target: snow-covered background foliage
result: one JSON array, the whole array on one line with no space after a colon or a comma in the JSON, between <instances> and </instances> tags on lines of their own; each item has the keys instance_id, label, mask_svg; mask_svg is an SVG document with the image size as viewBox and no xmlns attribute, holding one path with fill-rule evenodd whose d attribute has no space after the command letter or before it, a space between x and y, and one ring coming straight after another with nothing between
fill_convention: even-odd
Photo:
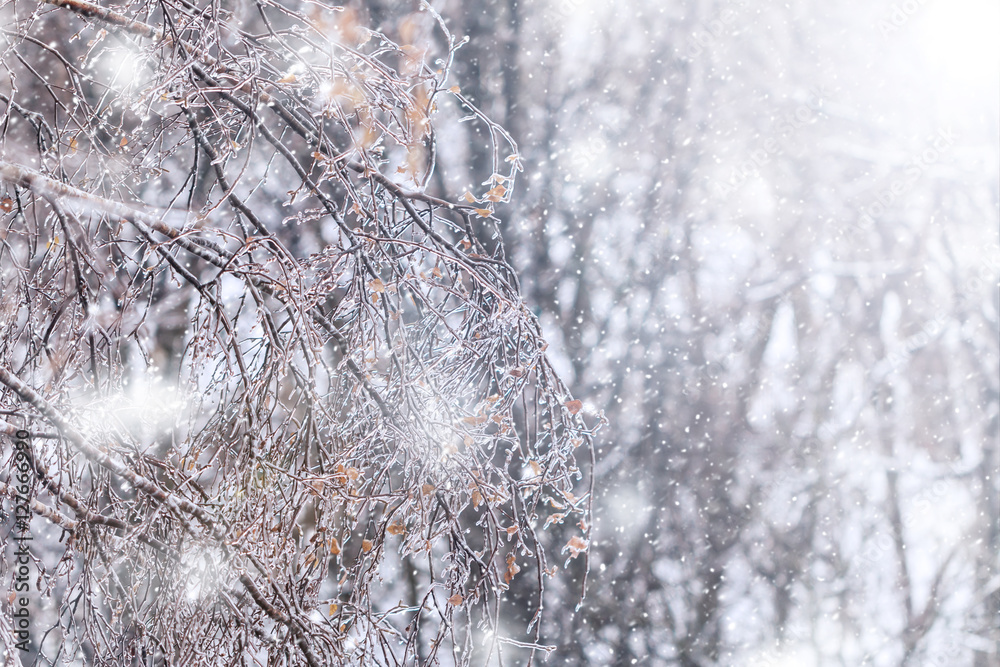
<instances>
[{"instance_id":1,"label":"snow-covered background foliage","mask_svg":"<svg viewBox=\"0 0 1000 667\"><path fill-rule=\"evenodd\" d=\"M993 2L673 2L576 0L480 2L448 2L455 32L472 36L456 70L464 89L516 138L525 158L524 189L502 213L504 239L564 376L589 409L604 410L610 422L598 445L592 583L581 613L555 616L548 632L563 649L554 660L566 665L910 665L993 665L1000 659L1000 491L998 436L998 165L999 11ZM476 152L446 165L455 185L464 184Z\"/></svg>"}]
</instances>

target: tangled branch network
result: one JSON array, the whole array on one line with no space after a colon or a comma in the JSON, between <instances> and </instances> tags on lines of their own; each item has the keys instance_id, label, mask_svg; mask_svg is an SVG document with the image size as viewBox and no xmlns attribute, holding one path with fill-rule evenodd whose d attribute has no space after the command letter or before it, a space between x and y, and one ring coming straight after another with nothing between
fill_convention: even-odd
<instances>
[{"instance_id":1,"label":"tangled branch network","mask_svg":"<svg viewBox=\"0 0 1000 667\"><path fill-rule=\"evenodd\" d=\"M364 27L362 12L320 3L137 1L109 8L81 0L13 1L3 4L0 140L0 267L0 431L29 430L34 480L36 598L32 652L38 664L262 665L483 664L509 654L525 665L547 651L540 617L553 577L565 590L586 582L593 431L600 419L589 419L552 370L536 320L523 303L499 238L495 207L509 198L521 166L515 143L448 80L459 42L427 4L399 19L397 40ZM494 175L464 200L448 201L437 171L437 120L451 109L492 137ZM11 657L10 627L0 623L0 636ZM12 461L11 438L3 437L3 457Z\"/></svg>"}]
</instances>

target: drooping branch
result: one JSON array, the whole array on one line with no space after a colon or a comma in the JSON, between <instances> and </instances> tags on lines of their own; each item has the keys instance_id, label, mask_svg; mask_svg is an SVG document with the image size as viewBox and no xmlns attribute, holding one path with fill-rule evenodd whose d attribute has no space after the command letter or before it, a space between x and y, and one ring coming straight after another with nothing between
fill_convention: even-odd
<instances>
[{"instance_id":1,"label":"drooping branch","mask_svg":"<svg viewBox=\"0 0 1000 667\"><path fill-rule=\"evenodd\" d=\"M64 416L44 399L5 368L0 366L0 382L37 410L59 430L60 434L74 445L85 456L122 479L179 515L189 515L202 524L216 545L228 559L233 559L225 527L220 525L199 506L180 496L162 488L155 482L136 473L115 457L105 448L96 447L74 428ZM310 667L320 667L321 663L313 653L306 631L296 619L277 612L261 595L256 585L246 573L241 573L239 579L254 601L270 616L284 625L292 632ZM75 524L36 501L32 501L32 510L71 531L75 529ZM124 523L111 521L87 512L84 518L92 522L124 529Z\"/></svg>"},{"instance_id":2,"label":"drooping branch","mask_svg":"<svg viewBox=\"0 0 1000 667\"><path fill-rule=\"evenodd\" d=\"M46 493L95 530L82 531L80 593L94 606L106 604L86 588L121 570L149 588L104 587L100 595L141 615L156 643L182 654L193 638L161 619L188 615L197 630L227 636L217 656L191 658L201 665L239 659L239 652L264 650L276 659L283 640L299 646L294 663L329 664L347 654L363 664L396 664L416 654L430 661L448 645L470 647L479 628L496 628L514 577L537 588L528 633L498 638L487 650L543 651L540 623L553 544L546 513L581 517L572 555L580 555L590 540L590 487L577 494L576 448L591 449L592 430L547 360L538 322L523 303L497 234L494 206L510 198L519 164L513 140L477 111L472 117L491 126L497 170L489 191L454 204L444 192L424 191L436 159L430 116L449 92L448 75L381 34L371 47L341 44L326 19L274 3L261 6L257 32L184 2L145 7L163 22L153 26L87 2L50 2L98 27L89 56L24 35L22 44L58 61L81 90L63 104L72 120L68 126L46 117L61 164L44 155L35 168L0 160L13 234L7 238L11 285L40 297L18 305L25 321L45 332L38 340L27 327L12 334L0 379L28 425L42 415L60 434L39 444L34 467ZM146 406L137 420L123 415L138 376L177 385L181 405L159 424ZM98 66L86 75L74 63L123 50L141 71L123 85ZM378 572L404 564L416 609L398 606ZM81 624L84 642L119 629ZM65 94L38 76L32 83L60 101ZM117 556L117 540L152 546ZM122 632L121 644L136 653L144 640ZM198 568L208 558L219 572L215 582ZM190 220L182 229L166 223L179 210ZM448 63L457 42L445 31ZM186 190L191 210L176 205ZM6 140L21 139L15 122Z\"/></svg>"}]
</instances>

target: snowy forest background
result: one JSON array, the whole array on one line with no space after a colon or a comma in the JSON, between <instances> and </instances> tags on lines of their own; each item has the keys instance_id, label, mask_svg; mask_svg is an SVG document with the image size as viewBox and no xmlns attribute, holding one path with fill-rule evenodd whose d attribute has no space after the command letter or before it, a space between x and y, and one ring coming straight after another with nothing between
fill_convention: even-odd
<instances>
[{"instance_id":1,"label":"snowy forest background","mask_svg":"<svg viewBox=\"0 0 1000 667\"><path fill-rule=\"evenodd\" d=\"M165 56L136 25L64 3L3 3L0 159L105 198L142 207L196 241L153 241L153 231L120 231L132 213L89 202L23 172L5 171L0 230L3 433L27 426L52 483L37 482L37 498L64 518L35 517L34 643L28 654L13 649L9 599L2 603L5 664L222 664L385 664L739 666L991 666L1000 663L1000 244L1000 59L996 2L457 0L348 2L343 12L312 3L231 1L103 4L131 20L194 36L187 52L217 59L196 85L231 96L182 107L188 56ZM351 46L344 72L373 71L371 88L338 87L287 54L314 48L300 15ZM323 95L342 105L338 139L353 127L357 171L349 173L302 132ZM103 440L123 464L201 509L167 514L98 464ZM287 546L243 552L224 535L255 530L252 506L269 497L292 521L259 531L287 536ZM380 225L349 244L330 222L355 207ZM254 78L268 78L289 110L275 130ZM364 441L341 460L316 443L291 456L306 428L318 442ZM329 202L303 186L293 160L330 181ZM288 51L252 51L248 36L270 32ZM249 381L229 386L210 370L222 358ZM239 277L211 291L194 285L221 270ZM222 434L248 444L230 459L218 454ZM260 410L252 424L225 410L225 402ZM56 405L74 426L61 427L32 394ZM222 66L245 57L253 73L242 79ZM445 222L437 234L421 226L424 207ZM377 102L388 119L373 123L358 109ZM448 467L478 448L479 469ZM448 441L426 457L421 438ZM421 435L401 434L398 423L419 423ZM449 394L457 378L478 389ZM5 512L15 502L4 471ZM287 345L273 360L264 341ZM13 585L10 553L0 572ZM224 568L245 555L255 566Z\"/></svg>"}]
</instances>

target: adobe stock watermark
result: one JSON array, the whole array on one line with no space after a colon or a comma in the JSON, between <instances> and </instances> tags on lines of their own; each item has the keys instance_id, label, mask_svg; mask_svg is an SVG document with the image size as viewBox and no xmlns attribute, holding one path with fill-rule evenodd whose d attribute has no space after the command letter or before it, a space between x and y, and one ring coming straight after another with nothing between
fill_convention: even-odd
<instances>
[{"instance_id":1,"label":"adobe stock watermark","mask_svg":"<svg viewBox=\"0 0 1000 667\"><path fill-rule=\"evenodd\" d=\"M794 650L796 646L812 646L815 638L802 630L785 625L780 641L776 640L772 646L766 648L761 654L754 657L750 663L750 667L782 667L789 664L789 652Z\"/></svg>"},{"instance_id":2,"label":"adobe stock watermark","mask_svg":"<svg viewBox=\"0 0 1000 667\"><path fill-rule=\"evenodd\" d=\"M803 127L812 124L818 120L823 103L833 98L834 92L823 83L808 90L808 99L792 110L776 115L770 136L758 147L748 153L731 171L726 181L715 181L713 186L714 194L726 198L739 189L750 179L759 175L761 168L768 164L776 157L790 151L792 140Z\"/></svg>"},{"instance_id":3,"label":"adobe stock watermark","mask_svg":"<svg viewBox=\"0 0 1000 667\"><path fill-rule=\"evenodd\" d=\"M556 2L548 3L545 10L545 14L548 19L559 19L566 20L578 13L583 4L583 0L557 0Z\"/></svg>"},{"instance_id":4,"label":"adobe stock watermark","mask_svg":"<svg viewBox=\"0 0 1000 667\"><path fill-rule=\"evenodd\" d=\"M30 532L30 506L32 487L32 471L29 432L25 430L18 430L15 434L13 468L15 498L14 507L14 526L12 532L12 539L15 545L13 570L14 584L12 607L12 625L16 639L15 646L22 651L29 652L30 632L30 556L27 545L32 539Z\"/></svg>"},{"instance_id":5,"label":"adobe stock watermark","mask_svg":"<svg viewBox=\"0 0 1000 667\"><path fill-rule=\"evenodd\" d=\"M878 384L891 374L904 366L916 352L926 347L944 334L947 328L956 322L953 313L962 308L971 300L980 299L982 289L988 285L994 289L1000 286L1000 245L994 244L987 249L983 258L972 272L957 287L954 295L955 305L949 309L940 311L933 317L925 320L917 332L905 338L883 358L875 363L869 372L869 381ZM843 418L824 423L818 430L819 437L825 441L830 441L839 433L853 424L855 417Z\"/></svg>"},{"instance_id":6,"label":"adobe stock watermark","mask_svg":"<svg viewBox=\"0 0 1000 667\"><path fill-rule=\"evenodd\" d=\"M902 341L901 345L888 354L883 360L876 365L872 372L876 378L883 377L903 366L913 353L923 348L941 335L954 318L950 311L942 311L924 323L919 331ZM988 284L997 287L997 279L1000 274L1000 245L993 245L986 252L974 271L958 287L955 294L955 307L961 309L973 298L978 298L984 286Z\"/></svg>"},{"instance_id":7,"label":"adobe stock watermark","mask_svg":"<svg viewBox=\"0 0 1000 667\"><path fill-rule=\"evenodd\" d=\"M730 0L711 18L698 24L693 30L680 54L683 59L692 59L701 55L706 48L725 35L732 33L739 17L736 9L745 7L748 3L744 0Z\"/></svg>"},{"instance_id":8,"label":"adobe stock watermark","mask_svg":"<svg viewBox=\"0 0 1000 667\"><path fill-rule=\"evenodd\" d=\"M891 34L903 28L918 11L925 4L927 0L906 0L900 3L894 3L886 16L878 21L876 26L884 39Z\"/></svg>"},{"instance_id":9,"label":"adobe stock watermark","mask_svg":"<svg viewBox=\"0 0 1000 667\"><path fill-rule=\"evenodd\" d=\"M879 191L875 196L875 200L859 209L859 216L856 224L848 228L848 234L856 240L865 232L904 195L913 190L919 180L929 167L937 163L956 144L956 135L951 129L941 129L929 139L929 144L924 150L908 159L903 166L904 172L903 177L893 180L888 187Z\"/></svg>"},{"instance_id":10,"label":"adobe stock watermark","mask_svg":"<svg viewBox=\"0 0 1000 667\"><path fill-rule=\"evenodd\" d=\"M909 512L901 519L901 526L903 530L910 529L916 524L926 520L927 513L946 498L949 488L949 482L943 479L938 479L928 488L923 488L907 506L914 509ZM856 556L857 561L866 566L871 566L883 560L887 555L896 553L896 539L888 525L877 528L874 534L865 538L863 551ZM965 471L961 469L960 462L949 464L952 474L958 475Z\"/></svg>"},{"instance_id":11,"label":"adobe stock watermark","mask_svg":"<svg viewBox=\"0 0 1000 667\"><path fill-rule=\"evenodd\" d=\"M963 654L964 648L963 644L957 637L952 634L944 644L935 648L935 650L927 652L927 661L925 664L931 667L947 667L951 665L958 664L957 659Z\"/></svg>"}]
</instances>

